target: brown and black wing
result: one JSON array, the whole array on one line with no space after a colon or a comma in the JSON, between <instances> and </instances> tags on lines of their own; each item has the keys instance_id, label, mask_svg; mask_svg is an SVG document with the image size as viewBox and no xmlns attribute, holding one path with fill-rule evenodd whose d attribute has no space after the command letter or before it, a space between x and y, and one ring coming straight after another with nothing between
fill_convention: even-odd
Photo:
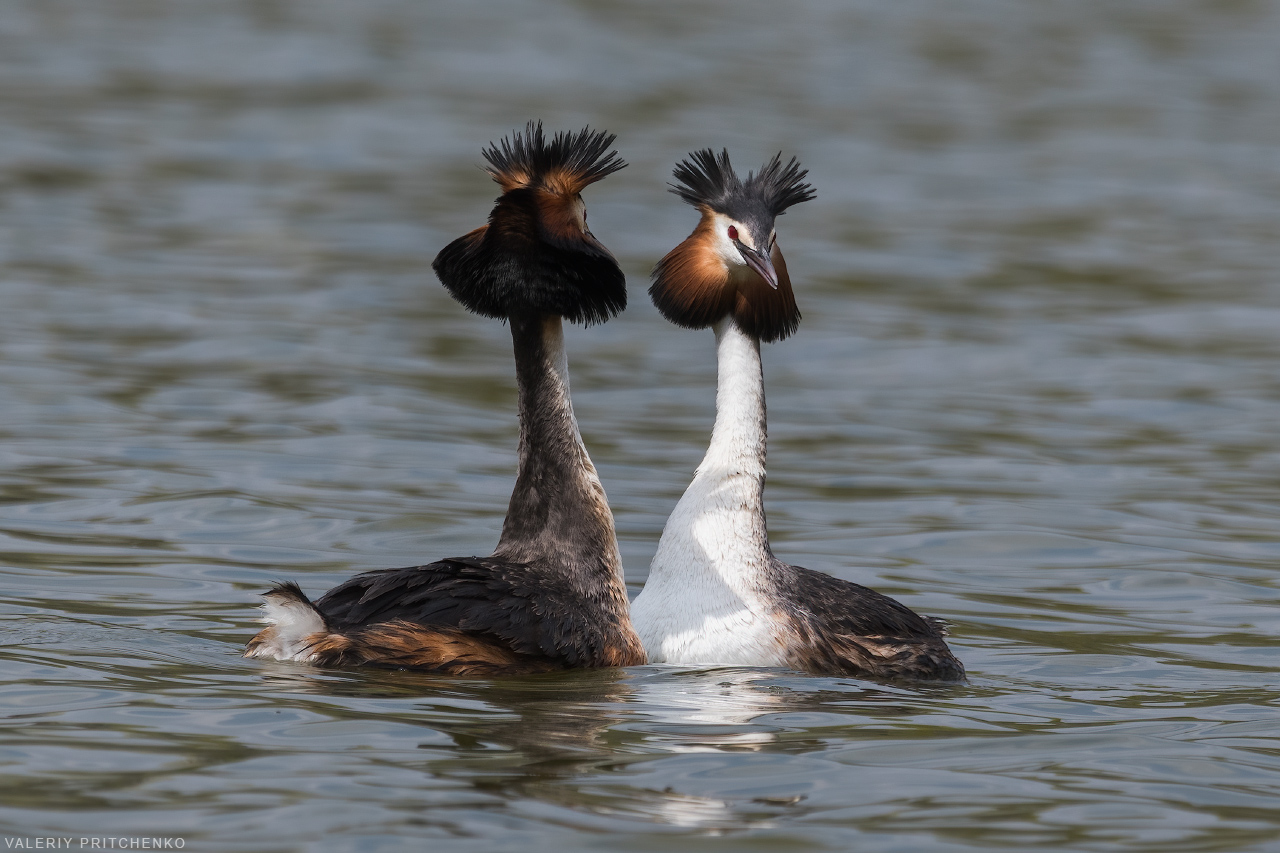
<instances>
[{"instance_id":1,"label":"brown and black wing","mask_svg":"<svg viewBox=\"0 0 1280 853\"><path fill-rule=\"evenodd\" d=\"M567 668L630 665L644 662L643 654L626 624L626 610L615 614L606 602L593 601L576 591L568 582L537 567L486 558L474 557L442 560L428 565L370 572L356 576L328 592L316 604L331 632L361 642L399 644L406 651L397 659L363 657L352 662L371 662L461 671L458 667L433 663L436 655L447 660L451 648L464 650L473 657L491 660L493 671L534 671Z\"/></svg>"},{"instance_id":2,"label":"brown and black wing","mask_svg":"<svg viewBox=\"0 0 1280 853\"><path fill-rule=\"evenodd\" d=\"M919 615L896 600L861 585L818 572L777 562L773 571L790 629L796 633L791 664L798 669L819 674L840 674L894 679L963 681L964 667L945 644L941 622Z\"/></svg>"}]
</instances>

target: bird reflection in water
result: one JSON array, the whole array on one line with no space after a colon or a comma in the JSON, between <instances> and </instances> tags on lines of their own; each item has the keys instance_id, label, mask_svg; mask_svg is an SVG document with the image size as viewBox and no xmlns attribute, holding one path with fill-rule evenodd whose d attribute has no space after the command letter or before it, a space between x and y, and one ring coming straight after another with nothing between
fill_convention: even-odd
<instances>
[{"instance_id":1,"label":"bird reflection in water","mask_svg":"<svg viewBox=\"0 0 1280 853\"><path fill-rule=\"evenodd\" d=\"M813 779L777 780L763 796L748 776L728 794L703 778L709 756L732 753L767 761L770 754L816 755L826 750L825 738L814 732L827 727L814 715L832 716L832 726L848 719L835 713L852 705L872 704L878 717L919 714L912 691L846 680L819 680L771 669L644 667L579 671L497 679L459 678L414 672L303 670L295 665L268 664L263 680L271 689L316 697L315 712L344 719L373 713L381 719L388 714L448 737L451 744L442 746L437 738L420 742L426 772L436 779L450 779L507 803L536 801L579 812L695 829L713 834L770 826L775 817L804 811ZM376 709L325 702L322 698L376 700ZM383 702L402 704L400 709L388 708Z\"/></svg>"}]
</instances>

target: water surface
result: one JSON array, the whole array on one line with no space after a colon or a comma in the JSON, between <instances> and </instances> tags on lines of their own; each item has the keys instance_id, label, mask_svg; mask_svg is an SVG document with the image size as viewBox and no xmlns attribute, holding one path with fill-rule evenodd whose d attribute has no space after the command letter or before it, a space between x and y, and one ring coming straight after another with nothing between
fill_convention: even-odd
<instances>
[{"instance_id":1,"label":"water surface","mask_svg":"<svg viewBox=\"0 0 1280 853\"><path fill-rule=\"evenodd\" d=\"M192 850L557 849L1274 851L1280 831L1280 682L1274 666L1280 548L1280 255L1280 9L1268 2L937 2L613 2L501 3L49 2L8 3L0 24L0 689L5 837L175 836ZM316 594L358 571L489 551L496 541L515 466L514 382L507 329L463 312L433 280L429 261L448 240L482 223L497 190L478 169L480 147L536 116L553 128L607 127L632 166L587 192L593 231L617 254L630 278L631 308L608 326L568 330L577 415L615 511L629 582L638 591L664 521L704 450L713 412L713 340L663 322L643 295L649 266L693 227L695 214L663 189L674 161L696 147L727 145L745 170L779 150L802 158L820 195L778 222L804 318L799 335L764 349L770 423L768 513L778 556L877 588L947 621L972 680L962 687L897 687L776 671L646 668L488 681L244 662L258 590L287 577Z\"/></svg>"}]
</instances>

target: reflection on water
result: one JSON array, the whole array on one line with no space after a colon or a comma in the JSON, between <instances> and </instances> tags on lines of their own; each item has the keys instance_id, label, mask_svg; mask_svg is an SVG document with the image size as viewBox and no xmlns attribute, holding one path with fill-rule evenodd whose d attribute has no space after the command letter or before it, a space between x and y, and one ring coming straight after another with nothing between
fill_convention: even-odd
<instances>
[{"instance_id":1,"label":"reflection on water","mask_svg":"<svg viewBox=\"0 0 1280 853\"><path fill-rule=\"evenodd\" d=\"M201 849L403 849L407 842L458 850L736 849L1232 851L1274 848L1280 778L1275 655L1280 474L1276 251L1280 228L1280 9L1267 2L879 3L607 3L493 4L194 2L11 2L0 17L0 622L5 836L174 835ZM492 548L513 478L516 433L509 335L503 325L464 314L428 272L437 248L482 220L496 191L478 169L480 147L534 117L561 128L607 127L631 167L587 191L593 229L630 274L631 308L606 326L568 332L577 416L616 513L628 578L638 589L665 519L705 448L714 403L712 337L665 324L643 297L647 269L691 228L690 210L664 191L672 164L692 148L726 145L748 164L783 149L808 165L820 198L778 222L805 320L797 337L764 350L771 430L768 512L779 557L870 585L948 621L971 684L910 689L768 671L645 668L494 681L266 665L237 657L255 627L255 591L286 577L317 593L357 571Z\"/></svg>"}]
</instances>

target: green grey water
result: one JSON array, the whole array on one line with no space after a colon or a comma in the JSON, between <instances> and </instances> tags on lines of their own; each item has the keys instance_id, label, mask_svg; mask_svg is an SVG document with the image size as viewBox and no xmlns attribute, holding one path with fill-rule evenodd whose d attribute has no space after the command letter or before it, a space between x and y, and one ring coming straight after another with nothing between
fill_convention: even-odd
<instances>
[{"instance_id":1,"label":"green grey water","mask_svg":"<svg viewBox=\"0 0 1280 853\"><path fill-rule=\"evenodd\" d=\"M1231 851L1280 849L1280 684L1275 659L1280 541L1280 5L1266 0L767 2L288 2L14 0L0 10L0 826L7 845L48 837L182 837L188 850L489 850ZM674 161L696 147L727 145L745 170L779 150L802 158L820 195L778 221L804 319L798 336L764 349L771 434L767 510L779 557L874 587L952 623L953 645L972 675L964 687L903 687L766 670L644 668L491 681L261 664L237 657L255 627L256 591L287 577L316 594L357 571L490 551L497 538L515 465L514 383L507 329L463 312L435 282L428 265L444 242L482 223L497 189L478 169L480 147L535 117L554 128L607 127L631 167L586 192L592 227L628 271L632 307L606 326L567 330L577 415L614 507L630 587L640 589L663 522L704 451L713 412L713 340L662 321L644 295L648 267L691 229L696 215L663 189Z\"/></svg>"}]
</instances>

